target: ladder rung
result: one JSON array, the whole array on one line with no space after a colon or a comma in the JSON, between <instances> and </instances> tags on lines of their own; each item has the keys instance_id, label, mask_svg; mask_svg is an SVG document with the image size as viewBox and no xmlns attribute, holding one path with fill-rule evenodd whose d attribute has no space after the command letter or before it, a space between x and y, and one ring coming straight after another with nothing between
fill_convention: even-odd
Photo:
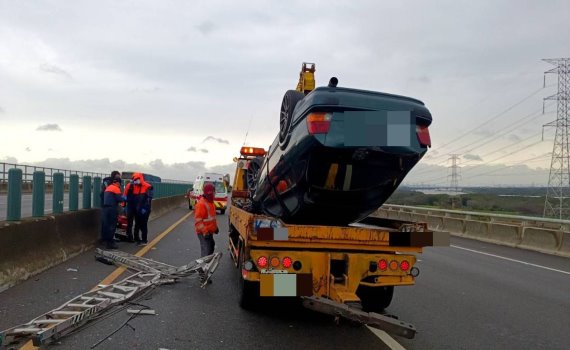
<instances>
[{"instance_id":1,"label":"ladder rung","mask_svg":"<svg viewBox=\"0 0 570 350\"><path fill-rule=\"evenodd\" d=\"M83 313L79 311L61 311L57 310L59 311L52 311L51 314L56 315L67 315L72 316L77 315Z\"/></svg>"},{"instance_id":2,"label":"ladder rung","mask_svg":"<svg viewBox=\"0 0 570 350\"><path fill-rule=\"evenodd\" d=\"M128 280L124 282L129 283L130 283L141 286L146 284L146 283L138 281L132 280Z\"/></svg>"},{"instance_id":3,"label":"ladder rung","mask_svg":"<svg viewBox=\"0 0 570 350\"><path fill-rule=\"evenodd\" d=\"M129 292L137 289L137 287L126 286L118 285L114 288L125 292Z\"/></svg>"},{"instance_id":4,"label":"ladder rung","mask_svg":"<svg viewBox=\"0 0 570 350\"><path fill-rule=\"evenodd\" d=\"M44 320L36 320L32 322L35 324L57 324L63 322L63 320L59 319L48 319Z\"/></svg>"},{"instance_id":5,"label":"ladder rung","mask_svg":"<svg viewBox=\"0 0 570 350\"><path fill-rule=\"evenodd\" d=\"M81 297L82 300L90 301L93 300L101 302L108 300L109 299L104 298L92 297Z\"/></svg>"},{"instance_id":6,"label":"ladder rung","mask_svg":"<svg viewBox=\"0 0 570 350\"><path fill-rule=\"evenodd\" d=\"M39 332L43 330L42 328L33 328L29 327L31 328L17 328L12 331L12 333L35 333Z\"/></svg>"},{"instance_id":7,"label":"ladder rung","mask_svg":"<svg viewBox=\"0 0 570 350\"><path fill-rule=\"evenodd\" d=\"M107 292L101 291L96 292L101 295L107 296L114 299L122 299L126 296L125 295L117 293Z\"/></svg>"},{"instance_id":8,"label":"ladder rung","mask_svg":"<svg viewBox=\"0 0 570 350\"><path fill-rule=\"evenodd\" d=\"M94 306L94 305L85 304L81 304L69 303L71 304L67 304L66 307L70 307L83 308L90 308Z\"/></svg>"}]
</instances>

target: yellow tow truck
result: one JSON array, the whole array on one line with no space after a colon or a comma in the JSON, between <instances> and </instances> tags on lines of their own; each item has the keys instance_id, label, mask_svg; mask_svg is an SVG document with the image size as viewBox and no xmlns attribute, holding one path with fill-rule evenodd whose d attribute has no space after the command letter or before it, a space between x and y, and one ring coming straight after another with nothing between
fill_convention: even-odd
<instances>
[{"instance_id":1,"label":"yellow tow truck","mask_svg":"<svg viewBox=\"0 0 570 350\"><path fill-rule=\"evenodd\" d=\"M419 274L414 253L421 253L424 246L448 244L448 236L434 237L434 233L429 231L426 224L369 217L357 223L346 226L286 225L274 217L251 213L248 209L249 188L247 178L247 169L260 163L253 160L266 154L264 148L242 147L237 163L231 198L232 202L229 213L229 250L239 274L239 294L240 306L247 308L253 307L260 297L303 297L305 306L318 311L359 321L407 338L413 338L416 329L411 325L380 314L391 302L395 286L412 286Z\"/></svg>"},{"instance_id":2,"label":"yellow tow truck","mask_svg":"<svg viewBox=\"0 0 570 350\"><path fill-rule=\"evenodd\" d=\"M289 297L301 297L305 307L321 312L358 321L403 337L413 338L416 331L412 325L381 314L391 303L395 286L413 286L419 271L415 254L422 252L423 247L438 245L442 246L449 245L449 234L430 232L425 224L378 218L371 216L352 224L345 226L286 224L276 217L260 214L252 200L257 184L257 176L267 154L264 148L242 147L237 158L229 212L229 250L236 267L239 281L239 304L244 308L254 307L260 298ZM296 90L306 95L315 89L315 63L303 63ZM336 86L337 78L332 78L328 86ZM280 191L278 184L276 190Z\"/></svg>"}]
</instances>

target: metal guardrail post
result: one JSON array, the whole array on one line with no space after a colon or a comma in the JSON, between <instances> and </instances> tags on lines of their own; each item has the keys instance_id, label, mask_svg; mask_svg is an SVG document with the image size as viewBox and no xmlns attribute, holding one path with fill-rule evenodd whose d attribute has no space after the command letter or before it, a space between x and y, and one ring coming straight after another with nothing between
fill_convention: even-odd
<instances>
[{"instance_id":1,"label":"metal guardrail post","mask_svg":"<svg viewBox=\"0 0 570 350\"><path fill-rule=\"evenodd\" d=\"M13 168L8 170L8 177L7 200L7 221L17 221L21 219L22 186L22 170L20 169Z\"/></svg>"},{"instance_id":2,"label":"metal guardrail post","mask_svg":"<svg viewBox=\"0 0 570 350\"><path fill-rule=\"evenodd\" d=\"M101 202L100 193L102 182L102 178L97 176L93 178L93 189L92 196L93 208L100 208L101 206Z\"/></svg>"},{"instance_id":3,"label":"metal guardrail post","mask_svg":"<svg viewBox=\"0 0 570 350\"><path fill-rule=\"evenodd\" d=\"M79 206L78 205L79 183L79 177L77 174L73 174L69 176L69 210L72 211L77 211Z\"/></svg>"},{"instance_id":4,"label":"metal guardrail post","mask_svg":"<svg viewBox=\"0 0 570 350\"><path fill-rule=\"evenodd\" d=\"M63 212L63 208L64 200L63 202L64 192L64 173L55 173L52 175L53 187L53 213L58 214Z\"/></svg>"},{"instance_id":5,"label":"metal guardrail post","mask_svg":"<svg viewBox=\"0 0 570 350\"><path fill-rule=\"evenodd\" d=\"M82 208L85 209L90 209L91 207L91 176L83 176L83 203Z\"/></svg>"},{"instance_id":6,"label":"metal guardrail post","mask_svg":"<svg viewBox=\"0 0 570 350\"><path fill-rule=\"evenodd\" d=\"M44 216L45 210L45 173L42 171L36 171L33 173L32 206L32 217L40 217Z\"/></svg>"}]
</instances>

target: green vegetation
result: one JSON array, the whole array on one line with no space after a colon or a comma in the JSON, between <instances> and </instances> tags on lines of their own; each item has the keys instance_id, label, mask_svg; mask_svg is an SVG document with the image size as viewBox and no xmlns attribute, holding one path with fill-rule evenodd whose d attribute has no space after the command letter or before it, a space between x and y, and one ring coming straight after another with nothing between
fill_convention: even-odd
<instances>
[{"instance_id":1,"label":"green vegetation","mask_svg":"<svg viewBox=\"0 0 570 350\"><path fill-rule=\"evenodd\" d=\"M531 191L522 191L525 195L518 195L508 194L506 196L496 189L494 194L492 190L480 191L484 193L468 193L460 195L453 201L453 197L446 194L425 194L407 189L399 189L388 199L387 203L414 206L421 206L471 211L478 211L529 216L542 216L545 199L544 195L537 197L527 197ZM533 196L538 191L532 191Z\"/></svg>"}]
</instances>

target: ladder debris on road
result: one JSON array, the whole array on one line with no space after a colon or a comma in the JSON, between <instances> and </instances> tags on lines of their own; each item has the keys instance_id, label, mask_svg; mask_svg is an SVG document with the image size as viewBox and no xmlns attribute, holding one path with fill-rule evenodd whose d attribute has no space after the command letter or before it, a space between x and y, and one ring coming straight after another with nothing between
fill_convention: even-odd
<instances>
[{"instance_id":1,"label":"ladder debris on road","mask_svg":"<svg viewBox=\"0 0 570 350\"><path fill-rule=\"evenodd\" d=\"M195 274L202 274L207 277L201 282L201 288L205 288L210 278L217 268L222 254L217 253L201 258L179 267L166 264L150 259L139 257L120 251L108 251L96 249L96 258L100 261L104 259L112 263L125 266L138 272L116 283L105 285L98 285L96 289L77 296L60 306L26 323L5 330L0 333L0 349L6 348L32 340L34 346L39 346L47 344L56 340L85 324L93 317L107 311L112 307L126 302L136 297L149 288L163 284L174 283L177 279ZM156 310L134 310L128 309L127 313L154 315Z\"/></svg>"}]
</instances>

